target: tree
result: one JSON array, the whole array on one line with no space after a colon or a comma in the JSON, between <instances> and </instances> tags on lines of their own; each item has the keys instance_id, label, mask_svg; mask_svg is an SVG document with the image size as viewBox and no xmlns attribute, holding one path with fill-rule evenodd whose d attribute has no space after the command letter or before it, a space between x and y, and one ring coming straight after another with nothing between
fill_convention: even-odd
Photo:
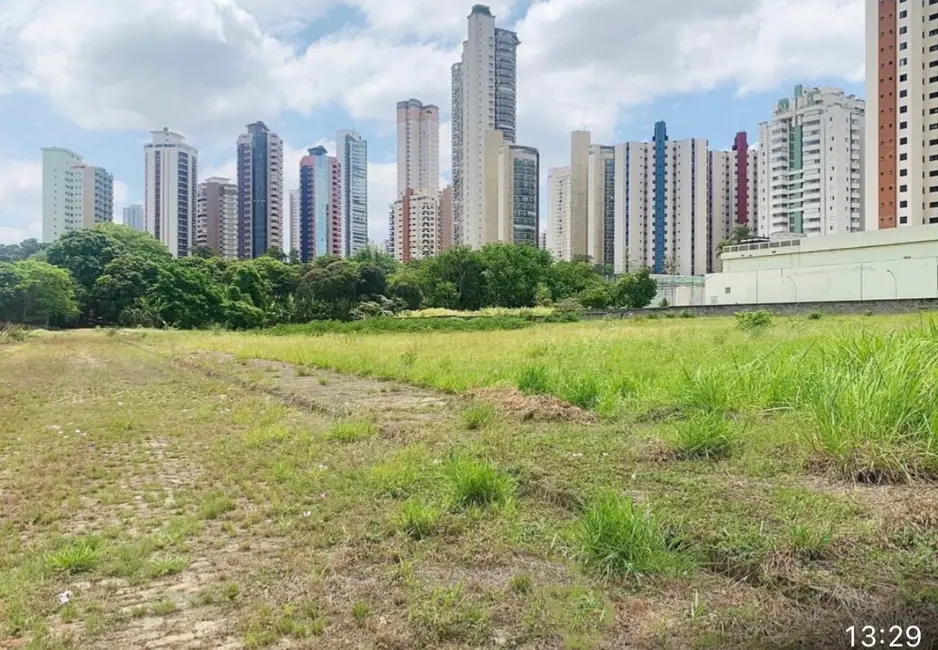
<instances>
[{"instance_id":1,"label":"tree","mask_svg":"<svg viewBox=\"0 0 938 650\"><path fill-rule=\"evenodd\" d=\"M158 281L151 294L152 300L159 307L159 319L167 325L188 329L202 328L220 320L223 298L221 286L213 280L206 268L176 262L160 268Z\"/></svg>"},{"instance_id":2,"label":"tree","mask_svg":"<svg viewBox=\"0 0 938 650\"><path fill-rule=\"evenodd\" d=\"M0 262L0 320L18 323L47 326L68 324L79 316L75 282L67 271L44 262L29 260L22 260L12 264Z\"/></svg>"},{"instance_id":3,"label":"tree","mask_svg":"<svg viewBox=\"0 0 938 650\"><path fill-rule=\"evenodd\" d=\"M467 246L454 246L439 255L423 260L419 266L422 283L422 292L430 307L441 307L464 310L477 310L485 306L486 289L484 272L485 268L480 252ZM451 285L442 288L437 285Z\"/></svg>"},{"instance_id":4,"label":"tree","mask_svg":"<svg viewBox=\"0 0 938 650\"><path fill-rule=\"evenodd\" d=\"M390 276L387 281L387 288L389 296L400 304L402 308L409 310L416 310L420 308L423 300L420 279L417 271L414 269L402 267Z\"/></svg>"},{"instance_id":5,"label":"tree","mask_svg":"<svg viewBox=\"0 0 938 650\"><path fill-rule=\"evenodd\" d=\"M586 261L560 261L555 263L550 267L546 280L554 302L563 301L583 292L589 286L602 281L591 264Z\"/></svg>"},{"instance_id":6,"label":"tree","mask_svg":"<svg viewBox=\"0 0 938 650\"><path fill-rule=\"evenodd\" d=\"M717 245L717 254L720 255L725 247L738 244L749 239L753 238L755 234L748 224L736 224L728 237L720 241Z\"/></svg>"},{"instance_id":7,"label":"tree","mask_svg":"<svg viewBox=\"0 0 938 650\"><path fill-rule=\"evenodd\" d=\"M636 309L644 307L650 304L657 293L657 285L651 276L649 269L645 268L635 272L624 275L617 281L612 290L612 304L621 307Z\"/></svg>"},{"instance_id":8,"label":"tree","mask_svg":"<svg viewBox=\"0 0 938 650\"><path fill-rule=\"evenodd\" d=\"M585 307L592 309L606 309L612 302L612 297L609 285L603 282L593 284L583 291L578 297L579 302Z\"/></svg>"},{"instance_id":9,"label":"tree","mask_svg":"<svg viewBox=\"0 0 938 650\"><path fill-rule=\"evenodd\" d=\"M269 249L263 253L262 257L268 257L280 262L286 262L288 258L286 254L283 252L282 248L278 246L267 248Z\"/></svg>"},{"instance_id":10,"label":"tree","mask_svg":"<svg viewBox=\"0 0 938 650\"><path fill-rule=\"evenodd\" d=\"M357 294L363 297L367 296L370 297L387 295L387 285L385 272L383 268L376 263L371 261L358 263L358 270L360 279Z\"/></svg>"},{"instance_id":11,"label":"tree","mask_svg":"<svg viewBox=\"0 0 938 650\"><path fill-rule=\"evenodd\" d=\"M104 267L125 250L123 245L108 234L106 230L97 228L70 231L64 234L47 249L48 263L65 269L70 272L81 290L85 293L89 292L97 278L103 273ZM85 297L80 295L80 299Z\"/></svg>"},{"instance_id":12,"label":"tree","mask_svg":"<svg viewBox=\"0 0 938 650\"><path fill-rule=\"evenodd\" d=\"M123 251L128 254L151 258L161 261L169 261L172 257L167 247L150 233L136 230L124 225L111 223L103 223L95 225L94 230L105 234L112 240L119 243L123 247Z\"/></svg>"},{"instance_id":13,"label":"tree","mask_svg":"<svg viewBox=\"0 0 938 650\"><path fill-rule=\"evenodd\" d=\"M138 301L152 292L158 283L161 269L164 265L152 258L135 255L123 255L112 260L104 269L93 285L89 298L89 307L95 317L106 323L122 323L126 311L138 305Z\"/></svg>"},{"instance_id":14,"label":"tree","mask_svg":"<svg viewBox=\"0 0 938 650\"><path fill-rule=\"evenodd\" d=\"M0 262L14 262L27 259L36 254L44 250L48 244L41 243L33 237L22 241L18 244L14 244L6 245L0 244Z\"/></svg>"},{"instance_id":15,"label":"tree","mask_svg":"<svg viewBox=\"0 0 938 650\"><path fill-rule=\"evenodd\" d=\"M324 267L315 266L301 280L298 295L300 302L298 309L301 318L347 320L358 296L357 292L360 279L357 266L347 260L337 260Z\"/></svg>"},{"instance_id":16,"label":"tree","mask_svg":"<svg viewBox=\"0 0 938 650\"><path fill-rule=\"evenodd\" d=\"M217 252L209 246L205 245L198 245L190 250L190 256L205 259L209 259L217 256Z\"/></svg>"},{"instance_id":17,"label":"tree","mask_svg":"<svg viewBox=\"0 0 938 650\"><path fill-rule=\"evenodd\" d=\"M378 249L372 246L368 246L357 251L350 259L355 262L362 264L367 263L372 263L381 268L386 277L389 276L397 270L400 265L393 256Z\"/></svg>"},{"instance_id":18,"label":"tree","mask_svg":"<svg viewBox=\"0 0 938 650\"><path fill-rule=\"evenodd\" d=\"M537 298L537 287L546 278L551 262L550 253L537 247L498 243L483 245L480 255L484 266L483 275L485 279L485 305L514 308L535 306Z\"/></svg>"}]
</instances>

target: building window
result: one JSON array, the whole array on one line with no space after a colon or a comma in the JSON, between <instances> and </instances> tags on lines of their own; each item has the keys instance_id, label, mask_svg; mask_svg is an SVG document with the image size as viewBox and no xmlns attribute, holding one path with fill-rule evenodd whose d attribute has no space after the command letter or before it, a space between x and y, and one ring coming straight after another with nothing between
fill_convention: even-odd
<instances>
[{"instance_id":1,"label":"building window","mask_svg":"<svg viewBox=\"0 0 938 650\"><path fill-rule=\"evenodd\" d=\"M907 122L900 122L899 127L899 129L906 129L907 127Z\"/></svg>"},{"instance_id":2,"label":"building window","mask_svg":"<svg viewBox=\"0 0 938 650\"><path fill-rule=\"evenodd\" d=\"M908 143L908 139L907 137L903 137L899 139L899 144L901 145L905 145Z\"/></svg>"},{"instance_id":3,"label":"building window","mask_svg":"<svg viewBox=\"0 0 938 650\"><path fill-rule=\"evenodd\" d=\"M902 208L906 208L908 203L907 200L901 200L899 203L899 207Z\"/></svg>"},{"instance_id":4,"label":"building window","mask_svg":"<svg viewBox=\"0 0 938 650\"><path fill-rule=\"evenodd\" d=\"M899 113L902 114L907 113L908 107L904 105L899 107Z\"/></svg>"},{"instance_id":5,"label":"building window","mask_svg":"<svg viewBox=\"0 0 938 650\"><path fill-rule=\"evenodd\" d=\"M899 92L899 97L902 98L907 96L908 92L908 91L904 89Z\"/></svg>"},{"instance_id":6,"label":"building window","mask_svg":"<svg viewBox=\"0 0 938 650\"><path fill-rule=\"evenodd\" d=\"M899 188L899 192L907 192L907 185L900 185Z\"/></svg>"},{"instance_id":7,"label":"building window","mask_svg":"<svg viewBox=\"0 0 938 650\"><path fill-rule=\"evenodd\" d=\"M905 176L907 176L908 171L906 168L902 168L901 170L900 168L899 175L900 177Z\"/></svg>"}]
</instances>

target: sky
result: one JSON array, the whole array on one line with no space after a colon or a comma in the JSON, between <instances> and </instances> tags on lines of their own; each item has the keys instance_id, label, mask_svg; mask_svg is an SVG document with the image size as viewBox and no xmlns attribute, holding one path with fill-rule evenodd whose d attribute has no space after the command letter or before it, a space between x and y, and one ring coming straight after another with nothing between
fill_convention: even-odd
<instances>
[{"instance_id":1,"label":"sky","mask_svg":"<svg viewBox=\"0 0 938 650\"><path fill-rule=\"evenodd\" d=\"M459 59L472 0L26 0L0 0L0 244L41 236L41 147L65 146L114 174L115 212L119 220L123 205L143 202L143 146L152 131L168 125L199 150L199 177L234 176L237 137L248 123L261 120L285 140L285 188L298 188L298 162L307 147L322 144L334 155L335 131L353 127L369 141L369 236L378 243L387 237L389 204L396 198L396 102L413 97L441 107L441 173L448 180L450 165L450 65ZM864 0L491 0L497 26L518 31L518 144L540 148L543 188L549 167L569 164L570 130L586 128L600 144L650 139L654 122L666 119L670 138L708 138L711 149L728 149L737 130L748 130L750 143L758 139L758 122L770 119L777 99L791 94L794 85L834 85L863 98Z\"/></svg>"}]
</instances>

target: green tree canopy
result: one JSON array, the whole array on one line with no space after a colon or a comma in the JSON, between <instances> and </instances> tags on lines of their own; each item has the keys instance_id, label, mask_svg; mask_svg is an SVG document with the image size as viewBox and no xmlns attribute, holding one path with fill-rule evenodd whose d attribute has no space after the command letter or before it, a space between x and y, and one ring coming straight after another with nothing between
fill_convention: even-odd
<instances>
[{"instance_id":1,"label":"green tree canopy","mask_svg":"<svg viewBox=\"0 0 938 650\"><path fill-rule=\"evenodd\" d=\"M483 245L480 255L484 266L483 275L485 279L485 303L494 306L511 308L532 307L536 304L538 284L544 281L549 271L551 263L550 254L545 250L530 246L523 246L499 243Z\"/></svg>"},{"instance_id":2,"label":"green tree canopy","mask_svg":"<svg viewBox=\"0 0 938 650\"><path fill-rule=\"evenodd\" d=\"M0 319L10 322L44 326L69 324L79 316L79 310L76 295L76 284L67 271L44 262L29 260L21 260L14 263L0 263Z\"/></svg>"}]
</instances>

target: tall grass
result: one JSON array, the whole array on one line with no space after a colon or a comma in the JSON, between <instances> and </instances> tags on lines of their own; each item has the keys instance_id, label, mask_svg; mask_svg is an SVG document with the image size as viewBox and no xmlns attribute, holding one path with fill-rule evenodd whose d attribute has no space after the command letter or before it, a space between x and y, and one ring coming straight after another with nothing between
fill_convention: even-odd
<instances>
[{"instance_id":1,"label":"tall grass","mask_svg":"<svg viewBox=\"0 0 938 650\"><path fill-rule=\"evenodd\" d=\"M627 497L614 492L605 491L598 494L588 503L576 526L574 538L579 558L585 565L608 577L625 577L638 578L646 574L664 572L675 568L679 563L676 557L669 549L665 532L654 517Z\"/></svg>"},{"instance_id":2,"label":"tall grass","mask_svg":"<svg viewBox=\"0 0 938 650\"><path fill-rule=\"evenodd\" d=\"M882 335L866 334L848 341L829 344L820 349L811 380L800 400L813 425L810 435L810 442L830 460L837 469L860 480L876 482L900 480L918 474L938 473L938 328L930 327L892 332Z\"/></svg>"},{"instance_id":3,"label":"tall grass","mask_svg":"<svg viewBox=\"0 0 938 650\"><path fill-rule=\"evenodd\" d=\"M896 480L923 474L938 476L936 460L938 327L922 323L918 315L856 317L829 315L820 320L775 317L767 328L762 317L749 315L739 319L764 323L741 332L735 318L613 321L533 326L522 331L391 333L375 337L326 334L320 337L237 334L210 337L186 333L193 347L229 350L239 354L404 380L457 392L481 386L511 385L528 394L548 393L615 418L644 419L701 413L725 414L787 410L804 418L800 437L828 467L859 480ZM404 354L419 349L411 363L401 363Z\"/></svg>"}]
</instances>

